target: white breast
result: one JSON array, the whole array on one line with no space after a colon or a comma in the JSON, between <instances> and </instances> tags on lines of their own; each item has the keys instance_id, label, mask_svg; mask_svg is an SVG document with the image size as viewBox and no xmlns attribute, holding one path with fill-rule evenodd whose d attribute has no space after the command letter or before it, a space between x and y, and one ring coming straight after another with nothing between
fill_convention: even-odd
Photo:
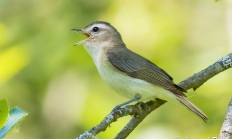
<instances>
[{"instance_id":1,"label":"white breast","mask_svg":"<svg viewBox=\"0 0 232 139\"><path fill-rule=\"evenodd\" d=\"M144 101L151 100L157 98L168 100L175 98L175 97L171 92L160 87L154 85L143 80L137 79L129 76L123 73L118 70L112 65L109 62L106 56L106 55L105 51L100 51L105 49L100 49L96 50L96 49L93 51L86 47L87 52L88 51L92 58L97 68L99 73L106 84L116 92L121 95L129 99L131 99L135 97L138 93L141 97L140 101Z\"/></svg>"}]
</instances>

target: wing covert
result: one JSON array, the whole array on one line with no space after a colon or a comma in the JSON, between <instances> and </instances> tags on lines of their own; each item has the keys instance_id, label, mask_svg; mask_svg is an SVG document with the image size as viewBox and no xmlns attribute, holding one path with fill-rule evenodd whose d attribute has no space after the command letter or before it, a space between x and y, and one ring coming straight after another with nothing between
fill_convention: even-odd
<instances>
[{"instance_id":1,"label":"wing covert","mask_svg":"<svg viewBox=\"0 0 232 139\"><path fill-rule=\"evenodd\" d=\"M107 57L110 63L116 68L120 71L134 78L140 79L161 87L181 96L185 96L186 95L182 92L186 92L185 90L173 83L172 78L171 76L166 73L166 72L157 66L153 63L139 55L133 52L126 48L126 52L124 47L124 49L114 52L110 50L107 51Z\"/></svg>"}]
</instances>

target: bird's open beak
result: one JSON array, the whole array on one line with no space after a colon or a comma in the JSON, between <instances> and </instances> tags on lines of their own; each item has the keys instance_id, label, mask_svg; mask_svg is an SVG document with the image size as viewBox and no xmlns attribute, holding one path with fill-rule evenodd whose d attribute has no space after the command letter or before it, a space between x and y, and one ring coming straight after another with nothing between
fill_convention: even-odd
<instances>
[{"instance_id":1,"label":"bird's open beak","mask_svg":"<svg viewBox=\"0 0 232 139\"><path fill-rule=\"evenodd\" d=\"M86 36L87 37L89 38L86 39L81 41L76 43L75 45L74 43L74 46L81 45L82 44L89 39L90 35L90 34L80 29L71 29L72 31L80 33Z\"/></svg>"},{"instance_id":2,"label":"bird's open beak","mask_svg":"<svg viewBox=\"0 0 232 139\"><path fill-rule=\"evenodd\" d=\"M86 36L87 37L91 37L89 36L91 35L86 32L80 29L72 29L72 31L80 33Z\"/></svg>"}]
</instances>

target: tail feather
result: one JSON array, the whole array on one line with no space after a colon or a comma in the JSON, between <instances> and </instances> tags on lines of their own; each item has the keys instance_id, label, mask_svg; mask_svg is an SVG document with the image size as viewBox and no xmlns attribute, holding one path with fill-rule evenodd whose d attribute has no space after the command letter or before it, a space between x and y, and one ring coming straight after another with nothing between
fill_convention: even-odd
<instances>
[{"instance_id":1,"label":"tail feather","mask_svg":"<svg viewBox=\"0 0 232 139\"><path fill-rule=\"evenodd\" d=\"M206 114L205 114L197 107L192 103L185 98L181 96L179 96L178 95L177 100L187 107L189 110L198 116L206 122L209 122L209 120Z\"/></svg>"}]
</instances>

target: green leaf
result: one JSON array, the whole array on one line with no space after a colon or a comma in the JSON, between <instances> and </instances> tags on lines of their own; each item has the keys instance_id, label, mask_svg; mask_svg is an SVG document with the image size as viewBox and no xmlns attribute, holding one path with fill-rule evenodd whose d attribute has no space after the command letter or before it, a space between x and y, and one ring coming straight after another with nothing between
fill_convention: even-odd
<instances>
[{"instance_id":1,"label":"green leaf","mask_svg":"<svg viewBox=\"0 0 232 139\"><path fill-rule=\"evenodd\" d=\"M8 110L9 112L8 108L9 110L6 99L2 99L1 101L0 99L0 129L3 127L6 121L8 116Z\"/></svg>"},{"instance_id":2,"label":"green leaf","mask_svg":"<svg viewBox=\"0 0 232 139\"><path fill-rule=\"evenodd\" d=\"M1 130L0 128L0 139L4 137L5 136L8 131L9 133L9 131L12 127L16 125L16 123L17 123L27 115L27 113L19 108L16 107L16 108L11 109L9 113L9 116L5 124L2 128Z\"/></svg>"}]
</instances>

